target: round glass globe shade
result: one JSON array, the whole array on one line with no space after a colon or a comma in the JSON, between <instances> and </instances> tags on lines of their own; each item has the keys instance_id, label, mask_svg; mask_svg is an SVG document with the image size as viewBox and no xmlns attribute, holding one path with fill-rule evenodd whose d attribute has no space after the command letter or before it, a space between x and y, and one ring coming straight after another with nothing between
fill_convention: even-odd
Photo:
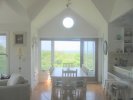
<instances>
[{"instance_id":1,"label":"round glass globe shade","mask_svg":"<svg viewBox=\"0 0 133 100\"><path fill-rule=\"evenodd\" d=\"M73 27L74 23L73 19L71 17L67 17L63 19L63 25L65 28L69 28Z\"/></svg>"}]
</instances>

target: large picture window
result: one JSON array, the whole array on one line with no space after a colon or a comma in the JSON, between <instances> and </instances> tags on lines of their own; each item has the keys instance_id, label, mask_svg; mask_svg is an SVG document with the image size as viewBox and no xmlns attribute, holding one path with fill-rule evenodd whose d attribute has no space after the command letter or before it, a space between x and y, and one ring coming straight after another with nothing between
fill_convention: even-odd
<instances>
[{"instance_id":1,"label":"large picture window","mask_svg":"<svg viewBox=\"0 0 133 100\"><path fill-rule=\"evenodd\" d=\"M89 80L95 81L96 79L97 81L97 57L98 59L97 50L97 39L76 39L78 40L73 39L71 40L41 40L41 70L49 70L49 69L51 66L56 67L82 67L84 65L88 70L88 74Z\"/></svg>"},{"instance_id":2,"label":"large picture window","mask_svg":"<svg viewBox=\"0 0 133 100\"><path fill-rule=\"evenodd\" d=\"M52 58L51 55L51 41L41 41L41 70L48 70L51 65L52 65L51 58Z\"/></svg>"},{"instance_id":3,"label":"large picture window","mask_svg":"<svg viewBox=\"0 0 133 100\"><path fill-rule=\"evenodd\" d=\"M0 34L0 74L7 74L8 72L8 60L7 47L7 36L4 34Z\"/></svg>"},{"instance_id":4,"label":"large picture window","mask_svg":"<svg viewBox=\"0 0 133 100\"><path fill-rule=\"evenodd\" d=\"M63 67L63 65L67 63L72 64L71 67L80 67L80 41L53 41L41 40L41 69L44 70L48 70L50 66L59 67Z\"/></svg>"},{"instance_id":5,"label":"large picture window","mask_svg":"<svg viewBox=\"0 0 133 100\"><path fill-rule=\"evenodd\" d=\"M89 40L84 39L86 40L82 39L84 40L41 40L41 70L48 70L51 66L56 67L65 67L64 65L67 63L72 65L68 67L82 67L82 65L86 66L89 70L89 72L88 72L90 77L95 77L96 75L96 57L97 59L96 50L96 41L95 39L91 40L87 39Z\"/></svg>"},{"instance_id":6,"label":"large picture window","mask_svg":"<svg viewBox=\"0 0 133 100\"><path fill-rule=\"evenodd\" d=\"M60 67L64 67L66 63L67 65L67 63L72 65L69 65L69 67L80 67L80 41L54 41L54 66Z\"/></svg>"}]
</instances>

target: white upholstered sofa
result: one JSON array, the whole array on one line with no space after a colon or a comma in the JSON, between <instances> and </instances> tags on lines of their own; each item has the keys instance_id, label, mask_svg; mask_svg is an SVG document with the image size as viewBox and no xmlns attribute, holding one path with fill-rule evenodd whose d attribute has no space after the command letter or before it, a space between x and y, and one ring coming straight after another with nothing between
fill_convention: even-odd
<instances>
[{"instance_id":1,"label":"white upholstered sofa","mask_svg":"<svg viewBox=\"0 0 133 100\"><path fill-rule=\"evenodd\" d=\"M29 85L27 80L24 79L21 75L17 74L12 74L10 78L11 79L5 80L0 80L0 100L30 100L30 85Z\"/></svg>"}]
</instances>

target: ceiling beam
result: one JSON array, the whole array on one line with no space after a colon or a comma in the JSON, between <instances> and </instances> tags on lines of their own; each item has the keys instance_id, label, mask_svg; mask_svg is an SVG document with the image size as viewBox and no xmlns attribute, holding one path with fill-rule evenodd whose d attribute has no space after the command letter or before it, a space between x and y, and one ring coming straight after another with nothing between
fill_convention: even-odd
<instances>
[{"instance_id":1,"label":"ceiling beam","mask_svg":"<svg viewBox=\"0 0 133 100\"><path fill-rule=\"evenodd\" d=\"M9 7L12 9L18 14L22 16L26 16L27 14L26 10L24 8L20 3L18 0L5 0Z\"/></svg>"},{"instance_id":2,"label":"ceiling beam","mask_svg":"<svg viewBox=\"0 0 133 100\"><path fill-rule=\"evenodd\" d=\"M45 6L46 6L49 1L50 0L36 0L27 10L29 15L32 21L36 16L37 16L44 7Z\"/></svg>"},{"instance_id":3,"label":"ceiling beam","mask_svg":"<svg viewBox=\"0 0 133 100\"><path fill-rule=\"evenodd\" d=\"M112 12L112 11L114 7L114 5L116 0L92 0L92 1L95 5L98 10L102 15L107 22L109 22Z\"/></svg>"}]
</instances>

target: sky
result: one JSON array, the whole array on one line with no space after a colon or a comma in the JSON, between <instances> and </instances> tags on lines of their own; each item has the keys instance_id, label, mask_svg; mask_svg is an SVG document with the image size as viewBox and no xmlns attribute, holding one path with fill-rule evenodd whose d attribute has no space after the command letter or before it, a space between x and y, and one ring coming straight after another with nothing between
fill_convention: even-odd
<instances>
[{"instance_id":1,"label":"sky","mask_svg":"<svg viewBox=\"0 0 133 100\"><path fill-rule=\"evenodd\" d=\"M1 45L5 47L6 47L6 36L0 36L0 45Z\"/></svg>"},{"instance_id":2,"label":"sky","mask_svg":"<svg viewBox=\"0 0 133 100\"><path fill-rule=\"evenodd\" d=\"M80 41L55 41L54 44L54 49L57 51L63 51L70 52L68 51L75 52L80 52ZM46 50L47 51L48 49L48 52L51 48L51 41L42 41L41 44L41 48L42 50ZM89 45L89 51L92 51L93 49L93 43L94 42L90 41L88 47Z\"/></svg>"},{"instance_id":3,"label":"sky","mask_svg":"<svg viewBox=\"0 0 133 100\"><path fill-rule=\"evenodd\" d=\"M78 41L55 41L54 44L54 49L57 51L72 51L79 52L80 50L80 42ZM41 46L42 48L42 50L50 50L51 48L51 42L49 41L44 41L46 42L43 41Z\"/></svg>"},{"instance_id":4,"label":"sky","mask_svg":"<svg viewBox=\"0 0 133 100\"><path fill-rule=\"evenodd\" d=\"M70 51L79 52L80 50L80 42L78 41L60 41L62 42L58 41L55 41L55 46L54 44L55 50L60 51Z\"/></svg>"}]
</instances>

